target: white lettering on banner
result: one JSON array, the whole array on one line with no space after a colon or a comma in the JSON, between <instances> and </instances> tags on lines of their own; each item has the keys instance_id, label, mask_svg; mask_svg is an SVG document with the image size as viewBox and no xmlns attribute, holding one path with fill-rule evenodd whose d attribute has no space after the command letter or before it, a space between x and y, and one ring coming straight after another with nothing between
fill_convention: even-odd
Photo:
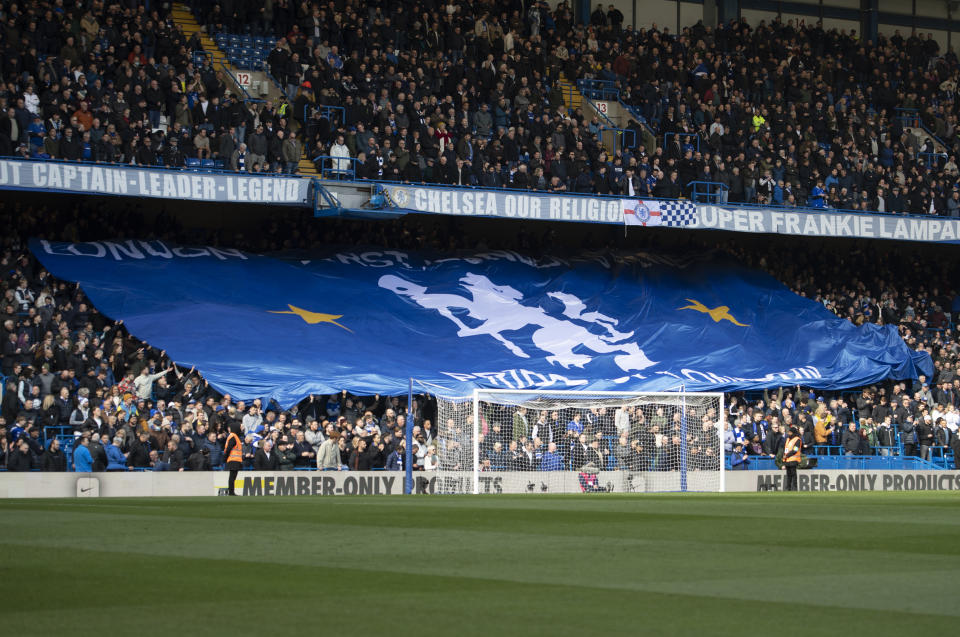
<instances>
[{"instance_id":1,"label":"white lettering on banner","mask_svg":"<svg viewBox=\"0 0 960 637\"><path fill-rule=\"evenodd\" d=\"M440 372L458 381L465 382L476 380L483 380L493 388L514 389L572 387L581 386L588 383L587 379L571 378L552 373L547 375L524 369L511 369L497 372ZM667 371L657 371L653 373L687 382L703 383L712 387L719 385L729 385L745 383L766 383L774 381L785 381L792 384L801 384L805 381L821 379L822 375L816 367L807 366L780 372L774 372L758 378L747 378L723 375L708 371L696 370L684 368L678 373ZM619 384L628 381L632 377L643 379L647 376L637 374L614 380Z\"/></svg>"},{"instance_id":2,"label":"white lettering on banner","mask_svg":"<svg viewBox=\"0 0 960 637\"><path fill-rule=\"evenodd\" d=\"M436 188L414 188L410 192L405 188L391 186L385 189L395 203L395 207L428 213L471 216L476 215L496 217L613 223L623 224L623 213L619 200L569 196L526 195L499 192L447 190Z\"/></svg>"},{"instance_id":3,"label":"white lettering on banner","mask_svg":"<svg viewBox=\"0 0 960 637\"><path fill-rule=\"evenodd\" d=\"M512 369L496 372L476 372L468 373L446 372L440 372L458 381L464 382L479 379L484 381L496 388L517 389L527 388L564 387L577 387L588 383L588 379L573 379L554 373L546 375L522 369Z\"/></svg>"},{"instance_id":4,"label":"white lettering on banner","mask_svg":"<svg viewBox=\"0 0 960 637\"><path fill-rule=\"evenodd\" d=\"M219 260L226 260L232 258L247 260L247 256L237 249L206 247L176 247L172 249L160 241L145 241L129 240L122 242L116 242L52 243L46 240L40 240L41 247L48 254L60 256L76 256L102 258L109 256L118 261L129 259L143 260L149 256L170 259L175 257L188 258L211 256Z\"/></svg>"},{"instance_id":5,"label":"white lettering on banner","mask_svg":"<svg viewBox=\"0 0 960 637\"><path fill-rule=\"evenodd\" d=\"M142 252L134 245L134 241L129 240L122 244L114 242L105 241L104 244L111 253L116 261L124 259L120 255L121 252L129 258L136 259L143 259L145 258Z\"/></svg>"},{"instance_id":6,"label":"white lettering on banner","mask_svg":"<svg viewBox=\"0 0 960 637\"><path fill-rule=\"evenodd\" d=\"M20 171L21 162L0 161L0 186L7 185L20 185L21 182Z\"/></svg>"},{"instance_id":7,"label":"white lettering on banner","mask_svg":"<svg viewBox=\"0 0 960 637\"><path fill-rule=\"evenodd\" d=\"M233 201L253 203L306 204L308 181L298 178L215 175L97 165L63 163L0 161L0 186L25 190L39 189L203 201Z\"/></svg>"},{"instance_id":8,"label":"white lettering on banner","mask_svg":"<svg viewBox=\"0 0 960 637\"><path fill-rule=\"evenodd\" d=\"M957 241L960 236L960 220L940 217L922 218L909 218L881 215L822 212L787 212L779 210L752 209L746 210L728 209L710 205L702 205L697 208L697 222L686 227L693 229L712 229L742 232L787 234L803 236L847 237L856 238L880 238L917 241Z\"/></svg>"}]
</instances>

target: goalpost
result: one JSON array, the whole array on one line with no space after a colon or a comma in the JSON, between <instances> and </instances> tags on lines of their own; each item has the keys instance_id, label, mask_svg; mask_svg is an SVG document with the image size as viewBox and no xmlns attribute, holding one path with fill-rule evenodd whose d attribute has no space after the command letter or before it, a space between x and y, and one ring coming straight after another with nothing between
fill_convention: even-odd
<instances>
[{"instance_id":1,"label":"goalpost","mask_svg":"<svg viewBox=\"0 0 960 637\"><path fill-rule=\"evenodd\" d=\"M435 491L441 493L563 493L599 491L630 492L724 491L723 393L514 390L479 389L467 396L444 395L446 390L420 382L437 400L437 453L439 462Z\"/></svg>"}]
</instances>

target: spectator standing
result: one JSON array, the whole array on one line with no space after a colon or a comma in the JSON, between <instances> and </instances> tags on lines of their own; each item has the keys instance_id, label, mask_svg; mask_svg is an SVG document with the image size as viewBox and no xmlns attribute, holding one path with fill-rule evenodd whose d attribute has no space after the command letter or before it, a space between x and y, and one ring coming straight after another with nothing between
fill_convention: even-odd
<instances>
[{"instance_id":1,"label":"spectator standing","mask_svg":"<svg viewBox=\"0 0 960 637\"><path fill-rule=\"evenodd\" d=\"M67 468L66 456L60 447L59 439L53 437L48 443L47 448L42 457L41 468L44 472L65 472Z\"/></svg>"},{"instance_id":2,"label":"spectator standing","mask_svg":"<svg viewBox=\"0 0 960 637\"><path fill-rule=\"evenodd\" d=\"M320 446L317 456L317 467L321 470L338 470L344 467L341 459L339 443L340 433L334 430L330 432L329 437Z\"/></svg>"},{"instance_id":3,"label":"spectator standing","mask_svg":"<svg viewBox=\"0 0 960 637\"><path fill-rule=\"evenodd\" d=\"M77 439L77 445L74 450L73 457L74 470L77 472L93 472L93 459L89 449L89 438L82 436Z\"/></svg>"}]
</instances>

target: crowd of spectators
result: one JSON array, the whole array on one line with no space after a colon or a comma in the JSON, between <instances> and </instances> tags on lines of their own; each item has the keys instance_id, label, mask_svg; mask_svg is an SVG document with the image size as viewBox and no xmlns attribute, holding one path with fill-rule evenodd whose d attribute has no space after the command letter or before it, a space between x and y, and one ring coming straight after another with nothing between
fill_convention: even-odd
<instances>
[{"instance_id":1,"label":"crowd of spectators","mask_svg":"<svg viewBox=\"0 0 960 637\"><path fill-rule=\"evenodd\" d=\"M462 229L460 220L433 219L386 222L331 222L320 224L308 217L269 220L255 233L183 229L175 217L163 214L150 219L126 201L107 206L86 202L47 206L0 202L0 276L1 374L6 379L0 410L0 464L10 469L207 469L221 465L226 431L236 422L243 429L245 465L250 468L403 468L405 400L378 396L311 396L289 410L259 401L239 402L212 389L197 370L174 366L164 352L129 335L124 326L106 319L92 307L79 287L53 279L25 248L27 236L80 240L138 236L224 245L251 250L314 249L360 235L385 247L404 249L508 248L565 255L582 253L582 232L565 237L549 223L512 233L494 232L490 240ZM807 242L788 250L772 241L748 247L746 241L728 245L683 243L683 249L724 251L779 278L793 289L856 323L867 321L896 325L912 348L929 352L935 363L934 377L867 387L855 397L843 392L825 396L793 388L754 401L736 393L727 396L729 430L750 452L769 454L789 424L801 425L809 450L879 453L894 453L897 430L906 453L927 456L930 446L955 444L960 403L960 297L956 283L957 257L948 252L903 250L898 244L871 243L841 252ZM678 455L670 452L677 434L673 415L584 411L557 416L531 412L522 428L512 412L484 423L482 446L489 469L532 466L539 469L593 462L598 467L668 468ZM456 458L436 437L436 405L423 396L414 407L414 469L434 469ZM715 453L692 426L688 445L708 468ZM54 432L77 439L70 467ZM614 233L595 245L628 247L630 240Z\"/></svg>"},{"instance_id":2,"label":"crowd of spectators","mask_svg":"<svg viewBox=\"0 0 960 637\"><path fill-rule=\"evenodd\" d=\"M214 160L217 167L258 172L294 172L302 153L300 138L279 109L287 109L281 103L246 103L228 89L234 83L207 58L195 65L193 52L203 50L199 35L187 37L166 12L169 4L113 1L62 3L3 1L0 7L3 60L0 85L0 155L150 166L183 167L187 159Z\"/></svg>"},{"instance_id":3,"label":"crowd of spectators","mask_svg":"<svg viewBox=\"0 0 960 637\"><path fill-rule=\"evenodd\" d=\"M534 409L483 404L480 409L483 414L478 441L480 471L538 471L587 470L670 471L679 469L683 461L681 449L685 437L686 467L691 470L717 471L720 464L720 440L717 428L722 416L713 408L707 410L692 406L685 411L687 421L683 422L681 410L671 405L652 406L610 405ZM471 414L463 414L460 418L448 420L438 457L440 470L469 470L472 466L471 449L464 449L464 443L469 442L473 424Z\"/></svg>"},{"instance_id":4,"label":"crowd of spectators","mask_svg":"<svg viewBox=\"0 0 960 637\"><path fill-rule=\"evenodd\" d=\"M322 170L354 174L356 178L667 198L689 196L691 180L724 184L723 198L737 202L960 216L957 159L958 60L952 51L943 52L929 34L879 36L876 42L862 40L856 33L822 29L819 24L734 21L716 28L698 23L675 33L654 24L633 31L615 7L597 7L587 24L576 23L569 2L475 0L305 3L282 1L193 2L194 13L209 32L249 32L278 38L266 62L285 96L259 104L230 93L231 81L207 59L195 65L193 54L204 49L200 36L187 37L160 5L113 1L64 3L0 2L4 59L0 89L0 155L181 167L187 159L213 159L216 166L243 171L295 172L304 148ZM600 129L607 123L565 106L559 78L613 81L623 102L632 108L630 147L603 148Z\"/></svg>"}]
</instances>

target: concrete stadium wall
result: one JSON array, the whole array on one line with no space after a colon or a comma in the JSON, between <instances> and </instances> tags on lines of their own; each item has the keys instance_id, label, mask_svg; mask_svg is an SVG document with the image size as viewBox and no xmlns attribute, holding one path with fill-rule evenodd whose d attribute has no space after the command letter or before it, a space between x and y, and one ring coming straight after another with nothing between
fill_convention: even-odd
<instances>
[{"instance_id":1,"label":"concrete stadium wall","mask_svg":"<svg viewBox=\"0 0 960 637\"><path fill-rule=\"evenodd\" d=\"M0 476L0 498L217 496L227 487L227 472L197 472L167 473L137 472L88 474L66 473L5 473ZM235 491L244 496L308 495L313 496L360 495L399 495L403 493L404 472L242 472L237 482ZM960 471L817 471L799 471L799 491L960 491ZM509 493L581 493L577 472L492 472L480 474L480 492L492 494ZM681 490L679 472L602 472L597 476L600 486L615 493ZM726 473L726 491L734 492L778 491L783 489L784 471L739 471ZM472 474L464 472L458 476L417 473L415 477L415 491L420 494L460 492L470 489ZM715 488L717 474L705 472L689 472L688 487L691 491L709 491Z\"/></svg>"}]
</instances>

